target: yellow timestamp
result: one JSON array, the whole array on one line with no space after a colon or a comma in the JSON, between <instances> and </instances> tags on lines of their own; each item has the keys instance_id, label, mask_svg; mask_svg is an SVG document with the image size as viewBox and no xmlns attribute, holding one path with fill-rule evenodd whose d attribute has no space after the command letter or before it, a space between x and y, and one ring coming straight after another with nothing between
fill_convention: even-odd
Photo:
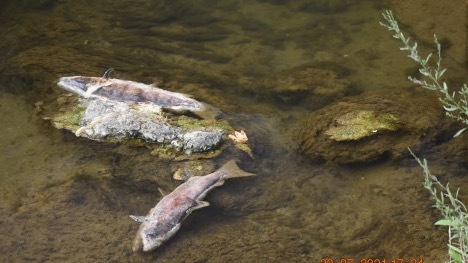
<instances>
[{"instance_id":1,"label":"yellow timestamp","mask_svg":"<svg viewBox=\"0 0 468 263\"><path fill-rule=\"evenodd\" d=\"M419 258L392 258L388 259L384 258L336 258L338 259L332 258L322 258L319 263L424 263L423 259Z\"/></svg>"}]
</instances>

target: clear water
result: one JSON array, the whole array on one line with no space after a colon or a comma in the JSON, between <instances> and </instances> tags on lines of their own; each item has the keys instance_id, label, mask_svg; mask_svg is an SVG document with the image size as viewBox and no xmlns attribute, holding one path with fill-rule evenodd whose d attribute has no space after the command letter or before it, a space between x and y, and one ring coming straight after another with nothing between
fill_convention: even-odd
<instances>
[{"instance_id":1,"label":"clear water","mask_svg":"<svg viewBox=\"0 0 468 263\"><path fill-rule=\"evenodd\" d=\"M412 66L386 32L378 23L383 6L372 1L234 1L137 1L115 0L111 1L4 1L0 6L2 15L1 76L0 112L2 120L0 128L0 234L1 238L0 257L2 262L157 262L319 262L323 259L349 258L359 263L361 259L422 259L426 262L441 262L445 255L446 238L444 230L432 226L437 217L421 185L421 171L408 161L352 167L331 167L309 163L289 150L287 132L300 117L319 106L292 106L279 103L257 87L262 79L271 78L282 71L305 65L341 70L358 90L408 86L403 69ZM135 254L131 252L132 241L138 227L127 215L144 214L159 200L158 187L169 190L177 186L171 175L177 165L151 156L147 149L91 142L52 127L34 105L37 101L51 106L60 93L55 84L58 77L65 75L100 75L109 67L116 68L115 77L150 83L163 83L168 88L188 93L229 113L233 124L250 132L256 155L254 161L231 151L220 159L239 158L244 169L257 173L256 178L228 182L207 197L213 206L193 213L184 223L180 232L165 245L153 253ZM213 160L205 165L219 166L222 160Z\"/></svg>"}]
</instances>

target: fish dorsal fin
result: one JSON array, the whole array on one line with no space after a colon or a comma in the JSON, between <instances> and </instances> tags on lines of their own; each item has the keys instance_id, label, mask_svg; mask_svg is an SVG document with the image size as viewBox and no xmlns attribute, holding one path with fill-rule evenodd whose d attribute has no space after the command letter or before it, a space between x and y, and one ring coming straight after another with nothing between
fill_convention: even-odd
<instances>
[{"instance_id":1,"label":"fish dorsal fin","mask_svg":"<svg viewBox=\"0 0 468 263\"><path fill-rule=\"evenodd\" d=\"M158 190L159 192L162 196L163 197L167 195L168 193L164 190L162 188L158 187Z\"/></svg>"},{"instance_id":2,"label":"fish dorsal fin","mask_svg":"<svg viewBox=\"0 0 468 263\"><path fill-rule=\"evenodd\" d=\"M115 70L114 68L110 68L106 70L102 77L103 78L107 79L106 80L110 78L110 74Z\"/></svg>"},{"instance_id":3,"label":"fish dorsal fin","mask_svg":"<svg viewBox=\"0 0 468 263\"><path fill-rule=\"evenodd\" d=\"M128 216L134 220L139 223L143 223L146 219L146 217L144 216L140 216L130 215Z\"/></svg>"}]
</instances>

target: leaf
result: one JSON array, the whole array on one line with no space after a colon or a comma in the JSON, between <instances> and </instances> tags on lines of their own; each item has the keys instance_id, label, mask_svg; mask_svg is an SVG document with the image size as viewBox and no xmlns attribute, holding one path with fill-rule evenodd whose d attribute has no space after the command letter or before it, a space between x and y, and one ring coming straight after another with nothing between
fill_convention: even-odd
<instances>
[{"instance_id":1,"label":"leaf","mask_svg":"<svg viewBox=\"0 0 468 263\"><path fill-rule=\"evenodd\" d=\"M432 53L430 53L426 58L424 62L426 65L430 59L432 55Z\"/></svg>"},{"instance_id":2,"label":"leaf","mask_svg":"<svg viewBox=\"0 0 468 263\"><path fill-rule=\"evenodd\" d=\"M419 68L419 72L423 75L426 76L430 76L429 72L425 69L421 68L420 70Z\"/></svg>"},{"instance_id":3,"label":"leaf","mask_svg":"<svg viewBox=\"0 0 468 263\"><path fill-rule=\"evenodd\" d=\"M440 219L442 220L438 220L437 223L436 221L434 225L449 226L453 225L452 224L452 221L448 219Z\"/></svg>"},{"instance_id":4,"label":"leaf","mask_svg":"<svg viewBox=\"0 0 468 263\"><path fill-rule=\"evenodd\" d=\"M466 128L461 129L454 135L453 136L454 138L457 137L467 129L468 127L464 127Z\"/></svg>"},{"instance_id":5,"label":"leaf","mask_svg":"<svg viewBox=\"0 0 468 263\"><path fill-rule=\"evenodd\" d=\"M446 69L444 69L438 72L438 78L439 78L445 73Z\"/></svg>"},{"instance_id":6,"label":"leaf","mask_svg":"<svg viewBox=\"0 0 468 263\"><path fill-rule=\"evenodd\" d=\"M449 248L449 250L448 252L451 258L455 260L457 262L463 263L462 258L461 252L462 253L463 253L460 249L450 244L448 244Z\"/></svg>"},{"instance_id":7,"label":"leaf","mask_svg":"<svg viewBox=\"0 0 468 263\"><path fill-rule=\"evenodd\" d=\"M443 106L445 110L450 112L458 110L458 107L455 105L448 105L450 106L443 105Z\"/></svg>"},{"instance_id":8,"label":"leaf","mask_svg":"<svg viewBox=\"0 0 468 263\"><path fill-rule=\"evenodd\" d=\"M443 90L446 91L448 90L448 87L446 83L444 81L443 84Z\"/></svg>"}]
</instances>

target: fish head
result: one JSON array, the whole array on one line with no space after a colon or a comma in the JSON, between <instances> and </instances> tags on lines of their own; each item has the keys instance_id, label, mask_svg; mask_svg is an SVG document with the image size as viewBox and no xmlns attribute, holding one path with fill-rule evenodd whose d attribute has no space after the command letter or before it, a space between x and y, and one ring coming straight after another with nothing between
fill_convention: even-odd
<instances>
[{"instance_id":1,"label":"fish head","mask_svg":"<svg viewBox=\"0 0 468 263\"><path fill-rule=\"evenodd\" d=\"M140 228L133 242L133 246L132 248L133 252L142 251L146 252L151 251L157 248L162 245L162 243L167 239L162 236L155 233L154 234L154 230L150 230L142 228Z\"/></svg>"},{"instance_id":2,"label":"fish head","mask_svg":"<svg viewBox=\"0 0 468 263\"><path fill-rule=\"evenodd\" d=\"M149 251L151 251L161 246L167 239L163 236L155 235L150 234L152 233L143 233L141 236L142 245L141 246L142 250L146 252Z\"/></svg>"},{"instance_id":3,"label":"fish head","mask_svg":"<svg viewBox=\"0 0 468 263\"><path fill-rule=\"evenodd\" d=\"M89 90L91 87L95 87L98 85L102 84L101 82L106 80L101 78L93 77L76 76L72 76L70 77L61 77L58 82L57 85L62 88L66 90L74 93L84 97L89 97Z\"/></svg>"},{"instance_id":4,"label":"fish head","mask_svg":"<svg viewBox=\"0 0 468 263\"><path fill-rule=\"evenodd\" d=\"M152 236L154 235L143 233L145 232L138 232L136 236L133 243L133 247L132 248L133 252L141 251L141 250L145 252L151 251L161 246L166 239L162 237Z\"/></svg>"},{"instance_id":5,"label":"fish head","mask_svg":"<svg viewBox=\"0 0 468 263\"><path fill-rule=\"evenodd\" d=\"M142 251L146 252L154 250L162 245L166 241L176 233L180 227L180 222L175 224L169 223L163 223L156 220L150 220L152 219L146 221L140 225L140 228L134 240L133 247L134 252L142 250Z\"/></svg>"}]
</instances>

